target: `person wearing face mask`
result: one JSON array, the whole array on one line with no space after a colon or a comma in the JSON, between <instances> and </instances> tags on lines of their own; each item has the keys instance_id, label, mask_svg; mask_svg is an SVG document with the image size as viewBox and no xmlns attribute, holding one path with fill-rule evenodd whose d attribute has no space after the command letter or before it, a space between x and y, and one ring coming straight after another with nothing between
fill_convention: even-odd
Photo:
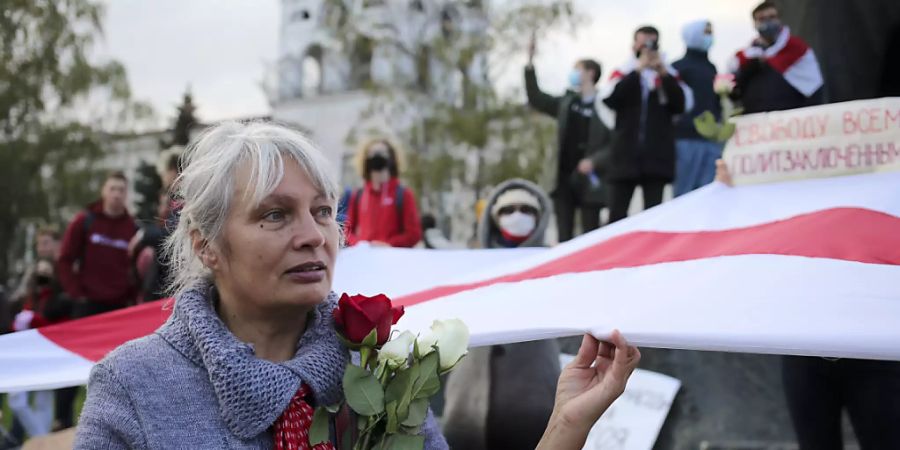
<instances>
[{"instance_id":1,"label":"person wearing face mask","mask_svg":"<svg viewBox=\"0 0 900 450\"><path fill-rule=\"evenodd\" d=\"M35 265L29 280L22 310L16 314L12 326L13 331L21 331L62 322L68 319L71 311L71 302L66 298L55 278L53 261L48 259L40 259ZM37 391L35 392L19 392L10 394L8 402L11 409L29 437L41 436L50 433L53 420L54 396L53 391Z\"/></svg>"},{"instance_id":2,"label":"person wearing face mask","mask_svg":"<svg viewBox=\"0 0 900 450\"><path fill-rule=\"evenodd\" d=\"M592 231L600 226L600 211L605 204L605 193L600 179L611 142L611 133L600 118L596 107L597 91L596 85L601 76L601 65L594 60L584 59L576 62L569 76L569 88L563 96L555 96L544 93L538 85L533 62L536 47L534 34L529 45L529 61L525 69L525 85L529 105L536 110L556 119L558 124L558 155L555 159L555 179L553 195L559 242L564 242L574 237L576 211L580 209L582 232Z\"/></svg>"},{"instance_id":3,"label":"person wearing face mask","mask_svg":"<svg viewBox=\"0 0 900 450\"><path fill-rule=\"evenodd\" d=\"M637 186L641 186L645 209L661 204L665 185L673 180L675 173L675 133L673 121L676 116L692 109L692 95L689 87L680 81L678 71L666 63L659 46L660 40L659 30L651 26L642 26L634 32L632 49L634 56L611 74L609 86L604 88L608 93L602 102L615 113L615 137L607 177L609 194L610 222L621 220L627 216L632 197Z\"/></svg>"},{"instance_id":4,"label":"person wearing face mask","mask_svg":"<svg viewBox=\"0 0 900 450\"><path fill-rule=\"evenodd\" d=\"M818 61L813 50L800 38L791 34L790 29L781 23L778 10L774 3L767 1L762 3L753 10L752 15L756 29L759 35L748 48L739 51L729 62L729 70L735 74L736 85L730 96L740 102L745 113L754 113L793 109L822 103L824 81Z\"/></svg>"},{"instance_id":5,"label":"person wearing face mask","mask_svg":"<svg viewBox=\"0 0 900 450\"><path fill-rule=\"evenodd\" d=\"M357 164L365 183L363 187L351 193L346 206L344 228L347 246L352 246L362 242L378 247L414 247L422 238L421 223L413 191L399 181L400 172L399 153L396 145L384 138L377 138L364 143L359 149L357 155Z\"/></svg>"},{"instance_id":6,"label":"person wearing face mask","mask_svg":"<svg viewBox=\"0 0 900 450\"><path fill-rule=\"evenodd\" d=\"M690 112L679 116L675 131L676 142L676 166L675 179L673 184L675 196L679 196L712 182L715 175L715 162L722 154L722 144L705 139L697 131L693 120L706 111L712 112L718 122L721 118L722 109L719 97L713 90L714 80L717 72L715 67L708 58L708 52L713 43L713 31L711 22L705 19L687 23L681 31L687 49L684 57L672 64L685 84L689 86L693 95L694 107Z\"/></svg>"},{"instance_id":7,"label":"person wearing face mask","mask_svg":"<svg viewBox=\"0 0 900 450\"><path fill-rule=\"evenodd\" d=\"M472 450L531 449L536 447L553 409L554 399L554 386L560 374L559 360L560 348L556 340L544 340L508 345L500 345L472 349L451 374L446 385L446 403L444 411L444 433L451 447ZM541 247L545 245L545 233L551 218L551 200L538 186L528 181L513 178L495 188L488 200L479 224L478 237L482 248L495 248Z\"/></svg>"}]
</instances>

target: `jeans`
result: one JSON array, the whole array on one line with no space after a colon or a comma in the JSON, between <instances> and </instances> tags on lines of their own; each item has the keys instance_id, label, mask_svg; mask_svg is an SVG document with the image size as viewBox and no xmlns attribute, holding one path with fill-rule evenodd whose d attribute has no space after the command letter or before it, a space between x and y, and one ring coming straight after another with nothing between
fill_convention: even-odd
<instances>
[{"instance_id":1,"label":"jeans","mask_svg":"<svg viewBox=\"0 0 900 450\"><path fill-rule=\"evenodd\" d=\"M715 177L715 161L721 157L723 146L719 143L698 139L682 139L676 141L676 151L677 155L675 180L673 184L674 196L680 196L712 182Z\"/></svg>"},{"instance_id":2,"label":"jeans","mask_svg":"<svg viewBox=\"0 0 900 450\"><path fill-rule=\"evenodd\" d=\"M27 392L19 392L9 394L9 406L21 423L27 433L31 437L35 437L45 435L50 432L53 418L53 391L36 391L31 393ZM33 395L34 399L33 406L29 403L29 394Z\"/></svg>"}]
</instances>

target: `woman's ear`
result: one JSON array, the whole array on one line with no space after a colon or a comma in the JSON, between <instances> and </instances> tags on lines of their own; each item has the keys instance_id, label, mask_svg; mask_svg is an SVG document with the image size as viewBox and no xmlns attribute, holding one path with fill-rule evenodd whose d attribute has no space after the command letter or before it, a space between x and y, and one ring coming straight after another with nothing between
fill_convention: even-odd
<instances>
[{"instance_id":1,"label":"woman's ear","mask_svg":"<svg viewBox=\"0 0 900 450\"><path fill-rule=\"evenodd\" d=\"M204 266L212 270L216 269L218 264L218 257L216 252L212 249L207 240L202 237L199 231L195 229L191 231L192 248L194 252L200 259Z\"/></svg>"}]
</instances>

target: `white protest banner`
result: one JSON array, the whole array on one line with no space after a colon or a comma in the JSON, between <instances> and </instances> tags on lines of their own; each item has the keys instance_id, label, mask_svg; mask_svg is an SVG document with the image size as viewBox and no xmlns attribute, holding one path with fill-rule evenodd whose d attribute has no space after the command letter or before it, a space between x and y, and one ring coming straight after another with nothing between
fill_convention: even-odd
<instances>
[{"instance_id":1,"label":"white protest banner","mask_svg":"<svg viewBox=\"0 0 900 450\"><path fill-rule=\"evenodd\" d=\"M732 119L736 126L735 133L725 146L724 157L736 185L751 184L876 172L900 169L900 98L882 98L878 99L854 101L782 111L742 116Z\"/></svg>"},{"instance_id":2,"label":"white protest banner","mask_svg":"<svg viewBox=\"0 0 900 450\"><path fill-rule=\"evenodd\" d=\"M584 446L583 450L652 450L681 384L678 379L652 371L637 369L630 378L623 394L592 427ZM560 363L564 366L574 359L573 355L560 355Z\"/></svg>"}]
</instances>

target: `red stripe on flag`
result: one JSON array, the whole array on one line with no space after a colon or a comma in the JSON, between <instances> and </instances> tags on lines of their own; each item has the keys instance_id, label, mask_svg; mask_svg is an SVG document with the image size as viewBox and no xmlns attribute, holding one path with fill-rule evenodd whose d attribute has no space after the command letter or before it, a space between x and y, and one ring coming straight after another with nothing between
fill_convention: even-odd
<instances>
[{"instance_id":1,"label":"red stripe on flag","mask_svg":"<svg viewBox=\"0 0 900 450\"><path fill-rule=\"evenodd\" d=\"M642 231L627 233L604 241L522 272L473 283L438 287L395 299L394 304L409 306L462 292L497 284L544 278L567 273L578 273L725 256L764 254L826 258L877 264L900 265L900 218L872 210L857 208L834 208L796 216L788 219L743 228L715 231L687 232L664 232Z\"/></svg>"},{"instance_id":2,"label":"red stripe on flag","mask_svg":"<svg viewBox=\"0 0 900 450\"><path fill-rule=\"evenodd\" d=\"M41 334L58 345L91 361L98 361L115 348L130 340L142 337L150 334L160 327L169 317L171 310L162 308L167 300L159 300L112 312L38 329Z\"/></svg>"}]
</instances>

